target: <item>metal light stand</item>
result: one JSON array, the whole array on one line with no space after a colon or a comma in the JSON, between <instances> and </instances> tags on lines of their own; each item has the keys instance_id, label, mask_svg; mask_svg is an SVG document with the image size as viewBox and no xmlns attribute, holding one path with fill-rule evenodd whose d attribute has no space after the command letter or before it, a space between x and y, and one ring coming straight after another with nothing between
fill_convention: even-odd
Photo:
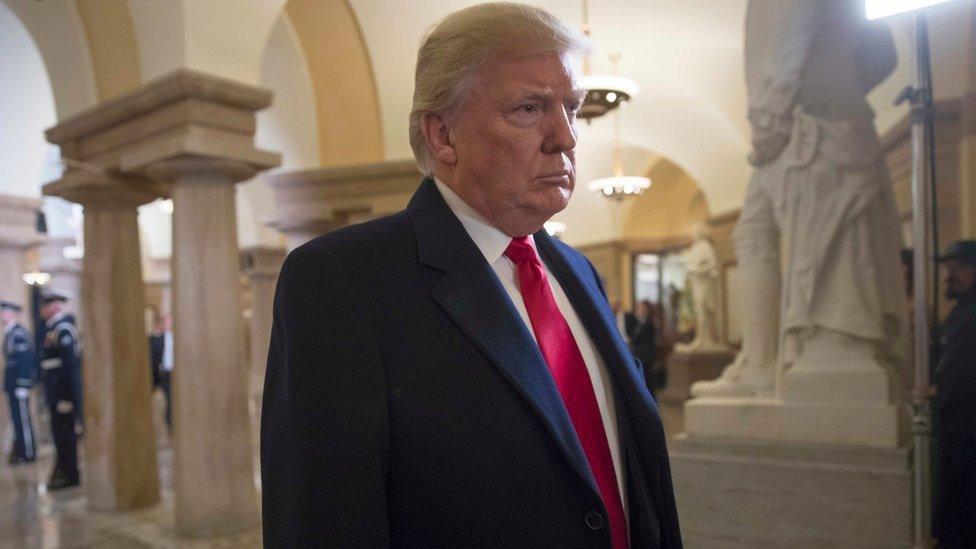
<instances>
[{"instance_id":1,"label":"metal light stand","mask_svg":"<svg viewBox=\"0 0 976 549\"><path fill-rule=\"evenodd\" d=\"M913 475L914 547L920 549L932 548L931 529L931 489L930 444L932 433L932 422L930 372L931 345L930 338L931 310L931 283L930 268L934 254L931 248L931 198L935 182L929 177L928 162L934 162L934 158L928 158L928 141L933 134L933 106L930 78L930 62L926 19L923 11L914 14L916 65L913 86L903 91L898 102L908 99L911 103L912 176L911 180L913 212L913 262L915 321L915 386L912 392L912 430L914 446Z\"/></svg>"}]
</instances>

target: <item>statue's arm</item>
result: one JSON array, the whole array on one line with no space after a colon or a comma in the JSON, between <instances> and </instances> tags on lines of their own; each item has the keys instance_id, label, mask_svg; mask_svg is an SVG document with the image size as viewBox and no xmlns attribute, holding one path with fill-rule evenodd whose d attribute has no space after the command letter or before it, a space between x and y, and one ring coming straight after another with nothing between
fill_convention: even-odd
<instances>
[{"instance_id":1,"label":"statue's arm","mask_svg":"<svg viewBox=\"0 0 976 549\"><path fill-rule=\"evenodd\" d=\"M762 165L776 158L788 144L792 126L792 114L804 67L819 26L824 7L824 0L776 0L777 8L785 11L784 24L778 29L763 70L760 88L750 95L749 118L752 129L753 152L749 155L752 165Z\"/></svg>"}]
</instances>

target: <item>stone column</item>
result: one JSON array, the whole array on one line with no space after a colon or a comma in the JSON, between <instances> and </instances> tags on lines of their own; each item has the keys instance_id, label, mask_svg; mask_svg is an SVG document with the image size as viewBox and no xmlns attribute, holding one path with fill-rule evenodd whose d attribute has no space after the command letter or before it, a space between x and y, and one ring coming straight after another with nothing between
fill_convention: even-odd
<instances>
[{"instance_id":1,"label":"stone column","mask_svg":"<svg viewBox=\"0 0 976 549\"><path fill-rule=\"evenodd\" d=\"M247 400L248 372L243 341L234 184L254 175L258 169L237 161L196 158L181 158L154 163L149 173L173 182L172 198L174 203L173 226L172 284L174 348L173 401L176 520L178 532L188 535L211 535L250 527L259 523L253 471L251 433Z\"/></svg>"},{"instance_id":2,"label":"stone column","mask_svg":"<svg viewBox=\"0 0 976 549\"><path fill-rule=\"evenodd\" d=\"M268 224L284 233L289 251L314 238L342 226L393 213L404 208L422 179L414 160L395 160L356 165L276 173L266 178L275 195L275 214Z\"/></svg>"},{"instance_id":3,"label":"stone column","mask_svg":"<svg viewBox=\"0 0 976 549\"><path fill-rule=\"evenodd\" d=\"M48 139L61 146L62 155L80 165L88 164L104 171L142 177L145 188L162 185L154 194L173 198L172 296L174 319L174 470L176 529L180 535L210 535L253 527L259 522L252 459L253 455L246 402L246 379L240 315L239 263L235 220L234 183L280 163L280 155L254 148L255 112L271 104L271 92L184 68L142 85L89 112L74 117L47 132ZM148 373L143 352L142 370Z\"/></svg>"},{"instance_id":4,"label":"stone column","mask_svg":"<svg viewBox=\"0 0 976 549\"><path fill-rule=\"evenodd\" d=\"M251 292L250 343L250 366L251 396L256 405L260 407L260 397L263 392L263 384L273 318L273 303L278 275L285 257L285 251L279 248L256 246L241 250L241 264L242 270L249 280Z\"/></svg>"},{"instance_id":5,"label":"stone column","mask_svg":"<svg viewBox=\"0 0 976 549\"><path fill-rule=\"evenodd\" d=\"M148 349L143 320L144 301L136 207L155 199L156 195L128 179L87 172L71 171L60 180L44 185L45 195L59 196L84 206L84 239L85 255L82 266L82 291L87 332L84 345L85 451L83 483L87 490L89 507L97 510L116 511L136 509L153 505L159 501L158 470L150 402L151 380L147 363Z\"/></svg>"}]
</instances>

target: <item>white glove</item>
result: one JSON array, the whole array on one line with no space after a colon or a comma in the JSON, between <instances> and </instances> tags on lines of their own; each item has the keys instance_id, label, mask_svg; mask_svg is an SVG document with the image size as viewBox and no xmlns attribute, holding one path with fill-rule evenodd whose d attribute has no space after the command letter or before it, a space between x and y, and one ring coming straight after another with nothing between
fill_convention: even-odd
<instances>
[{"instance_id":1,"label":"white glove","mask_svg":"<svg viewBox=\"0 0 976 549\"><path fill-rule=\"evenodd\" d=\"M31 393L29 388L20 387L15 389L15 397L18 399L27 399Z\"/></svg>"}]
</instances>

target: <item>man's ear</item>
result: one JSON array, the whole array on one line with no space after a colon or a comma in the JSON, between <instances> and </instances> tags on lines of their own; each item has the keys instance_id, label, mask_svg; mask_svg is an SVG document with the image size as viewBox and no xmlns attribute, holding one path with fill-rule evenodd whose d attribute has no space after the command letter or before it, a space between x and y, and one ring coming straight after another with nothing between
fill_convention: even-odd
<instances>
[{"instance_id":1,"label":"man's ear","mask_svg":"<svg viewBox=\"0 0 976 549\"><path fill-rule=\"evenodd\" d=\"M427 145L432 154L439 162L452 166L457 163L457 155L454 145L451 140L450 130L446 122L442 116L436 113L428 112L422 116L421 123L421 129L426 139Z\"/></svg>"}]
</instances>

